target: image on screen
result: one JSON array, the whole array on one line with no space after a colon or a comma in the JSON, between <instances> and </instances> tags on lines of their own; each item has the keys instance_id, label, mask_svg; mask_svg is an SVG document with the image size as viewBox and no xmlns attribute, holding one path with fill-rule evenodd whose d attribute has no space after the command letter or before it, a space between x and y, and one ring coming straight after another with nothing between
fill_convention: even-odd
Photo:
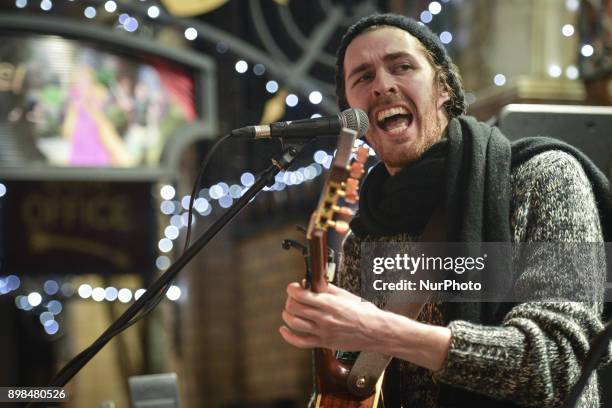
<instances>
[{"instance_id":1,"label":"image on screen","mask_svg":"<svg viewBox=\"0 0 612 408\"><path fill-rule=\"evenodd\" d=\"M39 163L55 166L99 167L155 167L159 165L164 146L182 125L197 119L194 97L194 74L176 64L160 58L129 57L80 41L53 36L0 34L0 145L0 165L23 165Z\"/></svg>"}]
</instances>

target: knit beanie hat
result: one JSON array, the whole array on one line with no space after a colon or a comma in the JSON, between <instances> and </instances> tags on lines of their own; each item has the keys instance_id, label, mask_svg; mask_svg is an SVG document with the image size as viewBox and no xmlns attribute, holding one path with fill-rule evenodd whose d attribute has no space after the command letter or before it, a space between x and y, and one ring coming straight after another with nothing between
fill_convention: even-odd
<instances>
[{"instance_id":1,"label":"knit beanie hat","mask_svg":"<svg viewBox=\"0 0 612 408\"><path fill-rule=\"evenodd\" d=\"M419 40L426 49L432 54L435 63L447 72L447 82L452 91L450 100L446 102L445 107L450 118L458 116L465 113L466 107L465 97L460 78L456 68L437 36L427 27L410 18L395 14L374 14L360 19L348 29L341 40L337 53L336 66L336 93L338 105L341 111L349 108L345 93L344 80L344 61L347 47L356 37L372 26L390 26L399 28L407 32Z\"/></svg>"}]
</instances>

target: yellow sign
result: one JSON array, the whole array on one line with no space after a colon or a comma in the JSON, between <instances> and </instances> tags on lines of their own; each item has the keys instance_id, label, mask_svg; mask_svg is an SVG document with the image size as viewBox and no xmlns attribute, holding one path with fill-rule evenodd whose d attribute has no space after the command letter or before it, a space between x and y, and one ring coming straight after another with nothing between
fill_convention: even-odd
<instances>
[{"instance_id":1,"label":"yellow sign","mask_svg":"<svg viewBox=\"0 0 612 408\"><path fill-rule=\"evenodd\" d=\"M207 13L220 7L225 4L229 0L162 0L163 4L168 11L175 16L182 17L186 17L195 16Z\"/></svg>"}]
</instances>

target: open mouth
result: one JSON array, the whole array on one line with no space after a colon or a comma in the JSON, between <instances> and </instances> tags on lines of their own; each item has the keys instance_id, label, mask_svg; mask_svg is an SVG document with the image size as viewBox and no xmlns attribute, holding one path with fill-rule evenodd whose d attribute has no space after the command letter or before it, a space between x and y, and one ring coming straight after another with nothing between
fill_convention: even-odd
<instances>
[{"instance_id":1,"label":"open mouth","mask_svg":"<svg viewBox=\"0 0 612 408\"><path fill-rule=\"evenodd\" d=\"M405 107L392 107L394 108L385 109L378 112L376 119L379 127L388 132L397 132L409 127L412 123L413 119L413 115Z\"/></svg>"}]
</instances>

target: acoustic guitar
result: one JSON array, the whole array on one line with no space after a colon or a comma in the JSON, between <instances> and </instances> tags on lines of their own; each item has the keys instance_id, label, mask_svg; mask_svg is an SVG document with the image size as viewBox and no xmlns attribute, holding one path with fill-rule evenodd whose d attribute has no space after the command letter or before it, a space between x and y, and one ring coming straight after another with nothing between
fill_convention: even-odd
<instances>
[{"instance_id":1,"label":"acoustic guitar","mask_svg":"<svg viewBox=\"0 0 612 408\"><path fill-rule=\"evenodd\" d=\"M349 228L348 223L353 214L352 210L342 203L353 204L357 202L359 181L364 172L364 164L368 157L368 148L362 145L356 152L355 159L350 163L357 132L343 129L338 139L337 150L317 206L311 217L307 231L308 246L305 254L307 265L305 285L314 292L322 292L333 279L335 268L333 253L328 247L328 230L333 229L340 234L346 234ZM347 381L351 367L350 358L345 357L349 354L331 350L318 348L313 350L313 357L315 390L309 406L317 408L378 408L382 375L373 394L365 397L354 395L347 386Z\"/></svg>"}]
</instances>

